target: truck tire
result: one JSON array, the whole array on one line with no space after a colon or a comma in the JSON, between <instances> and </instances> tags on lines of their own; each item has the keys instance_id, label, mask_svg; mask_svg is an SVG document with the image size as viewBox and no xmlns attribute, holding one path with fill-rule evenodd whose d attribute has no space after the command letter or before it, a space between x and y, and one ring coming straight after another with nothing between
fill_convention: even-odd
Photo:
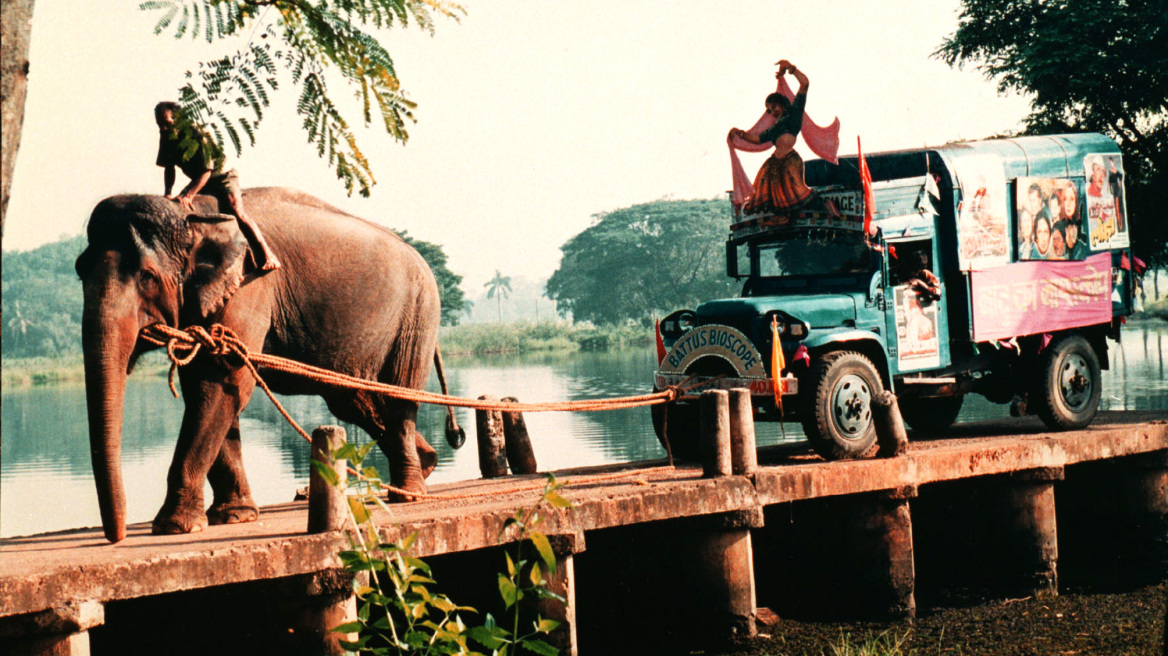
<instances>
[{"instance_id":1,"label":"truck tire","mask_svg":"<svg viewBox=\"0 0 1168 656\"><path fill-rule=\"evenodd\" d=\"M700 441L699 407L696 403L676 401L669 404L659 404L650 407L654 430L662 446L668 454L671 450L674 459L684 461L697 461L701 458ZM668 447L666 443L666 427L665 414L668 407Z\"/></svg>"},{"instance_id":2,"label":"truck tire","mask_svg":"<svg viewBox=\"0 0 1168 656\"><path fill-rule=\"evenodd\" d=\"M807 405L803 428L813 449L820 455L829 460L859 457L870 449L877 438L871 410L872 399L883 391L881 377L869 359L860 353L849 351L837 351L825 355L817 360L809 373L808 380L810 384L805 401Z\"/></svg>"},{"instance_id":3,"label":"truck tire","mask_svg":"<svg viewBox=\"0 0 1168 656\"><path fill-rule=\"evenodd\" d=\"M944 433L954 422L962 407L964 395L926 398L918 397L902 397L898 398L900 411L906 424L916 432L926 435L932 435Z\"/></svg>"},{"instance_id":4,"label":"truck tire","mask_svg":"<svg viewBox=\"0 0 1168 656\"><path fill-rule=\"evenodd\" d=\"M1083 428L1090 424L1098 411L1101 395L1101 369L1097 354L1085 338L1075 334L1065 334L1056 338L1039 356L1038 378L1031 399L1034 410L1051 430L1071 430Z\"/></svg>"}]
</instances>

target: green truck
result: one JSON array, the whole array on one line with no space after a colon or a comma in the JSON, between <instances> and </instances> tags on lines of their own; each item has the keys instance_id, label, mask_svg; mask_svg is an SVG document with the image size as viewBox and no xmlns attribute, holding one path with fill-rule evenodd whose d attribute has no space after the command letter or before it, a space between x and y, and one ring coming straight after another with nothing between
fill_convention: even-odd
<instances>
[{"instance_id":1,"label":"green truck","mask_svg":"<svg viewBox=\"0 0 1168 656\"><path fill-rule=\"evenodd\" d=\"M996 403L1012 403L1017 413L1036 414L1053 430L1077 429L1090 424L1100 405L1101 370L1109 368L1108 339L1118 340L1122 319L1132 311L1135 261L1131 254L1120 151L1114 141L1098 133L989 140L866 155L871 180L872 215L865 230L865 189L858 157L807 161L805 175L817 198L806 210L786 215L746 216L736 206L726 245L727 275L743 282L740 295L673 312L658 322L658 359L654 388L746 388L751 391L756 421L799 421L812 447L825 458L854 458L868 452L876 439L870 404L879 392L894 391L904 421L917 433L941 433L956 420L966 394L977 393ZM652 412L657 435L677 457L693 457L699 452L696 391Z\"/></svg>"}]
</instances>

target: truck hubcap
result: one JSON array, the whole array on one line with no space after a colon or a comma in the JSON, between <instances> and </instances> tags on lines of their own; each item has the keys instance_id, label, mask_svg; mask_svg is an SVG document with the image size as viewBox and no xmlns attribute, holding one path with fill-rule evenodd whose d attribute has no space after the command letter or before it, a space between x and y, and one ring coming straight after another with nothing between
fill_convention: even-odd
<instances>
[{"instance_id":1,"label":"truck hubcap","mask_svg":"<svg viewBox=\"0 0 1168 656\"><path fill-rule=\"evenodd\" d=\"M853 374L842 377L835 389L832 406L835 423L845 438L852 439L860 438L865 433L871 422L871 393L869 387L862 377Z\"/></svg>"},{"instance_id":2,"label":"truck hubcap","mask_svg":"<svg viewBox=\"0 0 1168 656\"><path fill-rule=\"evenodd\" d=\"M1072 353L1065 358L1059 371L1059 383L1061 396L1069 408L1073 411L1080 411L1086 407L1092 394L1092 383L1090 375L1090 370L1085 359L1081 355Z\"/></svg>"}]
</instances>

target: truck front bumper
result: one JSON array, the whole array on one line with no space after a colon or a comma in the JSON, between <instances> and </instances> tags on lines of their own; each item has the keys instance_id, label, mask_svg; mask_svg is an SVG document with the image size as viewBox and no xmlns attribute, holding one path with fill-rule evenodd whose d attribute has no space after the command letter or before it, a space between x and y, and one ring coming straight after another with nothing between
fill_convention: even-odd
<instances>
[{"instance_id":1,"label":"truck front bumper","mask_svg":"<svg viewBox=\"0 0 1168 656\"><path fill-rule=\"evenodd\" d=\"M701 391L708 389L728 389L744 388L749 390L752 396L774 398L774 382L771 378L690 376L684 374L655 372L654 389L663 390L671 386L681 386L694 389L681 398L687 400L696 400ZM798 395L798 380L794 375L788 374L779 380L782 396Z\"/></svg>"}]
</instances>

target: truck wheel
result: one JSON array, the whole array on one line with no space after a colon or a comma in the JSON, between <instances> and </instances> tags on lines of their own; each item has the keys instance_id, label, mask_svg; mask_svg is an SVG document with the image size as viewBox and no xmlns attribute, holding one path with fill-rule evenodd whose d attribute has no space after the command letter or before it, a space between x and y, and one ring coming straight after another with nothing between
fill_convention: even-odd
<instances>
[{"instance_id":1,"label":"truck wheel","mask_svg":"<svg viewBox=\"0 0 1168 656\"><path fill-rule=\"evenodd\" d=\"M902 397L898 399L900 411L905 422L915 431L926 435L943 433L953 424L962 407L964 396L959 394L954 396L926 398L918 397Z\"/></svg>"},{"instance_id":2,"label":"truck wheel","mask_svg":"<svg viewBox=\"0 0 1168 656\"><path fill-rule=\"evenodd\" d=\"M1032 399L1034 410L1051 430L1069 430L1085 428L1092 421L1098 410L1101 396L1101 369L1097 355L1087 340L1079 335L1064 335L1055 339L1040 356L1037 383Z\"/></svg>"},{"instance_id":3,"label":"truck wheel","mask_svg":"<svg viewBox=\"0 0 1168 656\"><path fill-rule=\"evenodd\" d=\"M840 351L827 354L817 361L809 374L810 387L806 402L810 404L803 427L813 449L826 459L855 458L868 451L876 439L871 407L872 399L883 391L880 375L868 358L856 352Z\"/></svg>"},{"instance_id":4,"label":"truck wheel","mask_svg":"<svg viewBox=\"0 0 1168 656\"><path fill-rule=\"evenodd\" d=\"M669 404L660 404L651 406L652 421L658 439L667 452L671 451L675 460L695 461L700 459L699 408L696 403L677 401ZM665 414L668 407L668 436L669 446L666 446L665 431L666 427Z\"/></svg>"}]
</instances>

